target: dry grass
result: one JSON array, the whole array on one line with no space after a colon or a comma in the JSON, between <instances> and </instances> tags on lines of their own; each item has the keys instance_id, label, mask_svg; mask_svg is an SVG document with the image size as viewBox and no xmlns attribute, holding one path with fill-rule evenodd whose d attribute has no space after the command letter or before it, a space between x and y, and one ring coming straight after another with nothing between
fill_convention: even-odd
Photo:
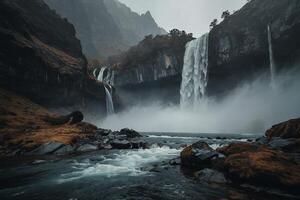
<instances>
[{"instance_id":1,"label":"dry grass","mask_svg":"<svg viewBox=\"0 0 300 200\"><path fill-rule=\"evenodd\" d=\"M26 149L31 149L37 146L46 142L53 141L60 142L66 144L71 144L78 139L86 137L87 135L80 126L76 125L72 125L68 124L56 126L50 125L43 121L43 118L48 115L56 115L51 113L44 108L32 102L28 99L19 96L1 89L0 90L0 136L3 140L2 145L6 147L16 146L20 146Z\"/></svg>"}]
</instances>

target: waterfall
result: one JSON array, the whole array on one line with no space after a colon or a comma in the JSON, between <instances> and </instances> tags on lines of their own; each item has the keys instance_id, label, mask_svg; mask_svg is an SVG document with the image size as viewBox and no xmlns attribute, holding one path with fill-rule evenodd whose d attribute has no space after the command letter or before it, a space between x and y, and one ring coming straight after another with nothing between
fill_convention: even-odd
<instances>
[{"instance_id":1,"label":"waterfall","mask_svg":"<svg viewBox=\"0 0 300 200\"><path fill-rule=\"evenodd\" d=\"M276 72L276 68L274 60L273 48L272 41L272 35L270 25L267 26L268 32L268 38L269 52L270 68L271 82L271 86L275 86L275 80Z\"/></svg>"},{"instance_id":2,"label":"waterfall","mask_svg":"<svg viewBox=\"0 0 300 200\"><path fill-rule=\"evenodd\" d=\"M180 94L181 98L180 103L181 107L188 107L196 105L205 97L206 89L208 81L208 75L207 77L208 67L208 41L209 35L208 33L195 40L191 41L186 45L186 49L184 57L184 64L182 74L182 80Z\"/></svg>"},{"instance_id":3,"label":"waterfall","mask_svg":"<svg viewBox=\"0 0 300 200\"><path fill-rule=\"evenodd\" d=\"M103 82L104 80L104 74L107 68L108 67L102 67L99 74L97 79L99 80L97 81Z\"/></svg>"},{"instance_id":4,"label":"waterfall","mask_svg":"<svg viewBox=\"0 0 300 200\"><path fill-rule=\"evenodd\" d=\"M114 107L112 95L112 87L109 85L105 85L104 88L105 88L106 96L106 101L107 115L111 115L114 114Z\"/></svg>"}]
</instances>

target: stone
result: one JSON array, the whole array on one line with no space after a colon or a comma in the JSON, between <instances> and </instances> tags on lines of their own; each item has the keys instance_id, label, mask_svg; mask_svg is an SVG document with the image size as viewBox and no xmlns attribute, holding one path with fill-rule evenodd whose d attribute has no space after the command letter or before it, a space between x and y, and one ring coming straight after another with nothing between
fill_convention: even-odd
<instances>
[{"instance_id":1,"label":"stone","mask_svg":"<svg viewBox=\"0 0 300 200\"><path fill-rule=\"evenodd\" d=\"M90 144L84 144L80 146L76 149L76 151L81 152L85 152L94 151L98 150L98 147L94 145Z\"/></svg>"},{"instance_id":2,"label":"stone","mask_svg":"<svg viewBox=\"0 0 300 200\"><path fill-rule=\"evenodd\" d=\"M169 164L173 166L180 165L181 165L181 161L180 156L179 158L175 158L169 161Z\"/></svg>"},{"instance_id":3,"label":"stone","mask_svg":"<svg viewBox=\"0 0 300 200\"><path fill-rule=\"evenodd\" d=\"M113 140L115 141L111 142L111 147L112 145L113 149L131 149L132 147L131 143L129 141L123 140L124 141L118 140Z\"/></svg>"},{"instance_id":4,"label":"stone","mask_svg":"<svg viewBox=\"0 0 300 200\"><path fill-rule=\"evenodd\" d=\"M272 128L266 131L266 137L270 140L275 137L279 137L284 139L295 138L300 138L300 118L296 119L292 119L288 121L272 126Z\"/></svg>"},{"instance_id":5,"label":"stone","mask_svg":"<svg viewBox=\"0 0 300 200\"><path fill-rule=\"evenodd\" d=\"M207 143L200 141L201 142L194 143L194 144L183 149L183 150L180 155L181 161L181 165L190 168L203 168L203 167L211 164L213 159L223 156L221 154L213 150Z\"/></svg>"},{"instance_id":6,"label":"stone","mask_svg":"<svg viewBox=\"0 0 300 200\"><path fill-rule=\"evenodd\" d=\"M119 134L121 135L125 135L129 138L133 138L142 137L142 135L141 135L137 132L136 131L131 129L125 128L126 129L122 129Z\"/></svg>"},{"instance_id":7,"label":"stone","mask_svg":"<svg viewBox=\"0 0 300 200\"><path fill-rule=\"evenodd\" d=\"M272 149L264 145L259 145L244 143L234 143L221 150L227 156L224 160L223 167L229 178L235 181L240 182L253 183L257 185L273 187L284 188L292 190L300 187L300 166L292 159L288 155L281 151L274 149Z\"/></svg>"},{"instance_id":8,"label":"stone","mask_svg":"<svg viewBox=\"0 0 300 200\"><path fill-rule=\"evenodd\" d=\"M28 155L43 155L50 154L65 146L63 143L57 142L48 142L46 143L41 145L37 148L25 154Z\"/></svg>"},{"instance_id":9,"label":"stone","mask_svg":"<svg viewBox=\"0 0 300 200\"><path fill-rule=\"evenodd\" d=\"M227 181L223 173L219 172L218 171L206 168L200 171L196 172L195 176L201 181L204 181L210 183L227 183Z\"/></svg>"}]
</instances>

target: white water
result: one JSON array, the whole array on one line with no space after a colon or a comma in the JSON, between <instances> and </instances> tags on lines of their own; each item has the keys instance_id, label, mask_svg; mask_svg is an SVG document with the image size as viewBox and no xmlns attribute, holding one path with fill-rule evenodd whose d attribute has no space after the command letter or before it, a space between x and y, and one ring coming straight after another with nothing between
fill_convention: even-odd
<instances>
[{"instance_id":1,"label":"white water","mask_svg":"<svg viewBox=\"0 0 300 200\"><path fill-rule=\"evenodd\" d=\"M267 28L268 30L268 36L269 52L270 68L271 82L271 86L274 87L276 83L275 78L276 80L276 68L274 60L273 48L272 41L272 35L270 26L269 24Z\"/></svg>"},{"instance_id":2,"label":"white water","mask_svg":"<svg viewBox=\"0 0 300 200\"><path fill-rule=\"evenodd\" d=\"M104 80L104 72L106 71L107 67L102 67L98 76L97 80L101 82L105 81Z\"/></svg>"},{"instance_id":3,"label":"white water","mask_svg":"<svg viewBox=\"0 0 300 200\"><path fill-rule=\"evenodd\" d=\"M106 96L106 101L107 115L111 115L115 113L114 109L114 105L112 97L112 89L110 85L105 85L104 88L105 88Z\"/></svg>"},{"instance_id":4,"label":"white water","mask_svg":"<svg viewBox=\"0 0 300 200\"><path fill-rule=\"evenodd\" d=\"M103 155L102 161L95 163L92 162L88 159L81 162L74 162L73 167L76 171L66 174L62 174L60 179L57 181L60 183L71 181L87 177L96 176L100 176L111 177L121 175L137 176L143 174L149 173L149 170L143 170L143 167L149 166L149 164L157 162L164 160L168 160L173 158L179 155L181 149L175 149L165 146L161 147L154 145L149 149L141 149L134 151L121 151L111 157L104 157Z\"/></svg>"},{"instance_id":5,"label":"white water","mask_svg":"<svg viewBox=\"0 0 300 200\"><path fill-rule=\"evenodd\" d=\"M209 34L206 34L201 37L188 43L186 47L186 50L184 58L184 63L182 75L182 81L180 93L181 99L181 107L185 108L197 105L201 102L205 96L206 89L208 81L208 75L207 77L208 67L208 42Z\"/></svg>"}]
</instances>

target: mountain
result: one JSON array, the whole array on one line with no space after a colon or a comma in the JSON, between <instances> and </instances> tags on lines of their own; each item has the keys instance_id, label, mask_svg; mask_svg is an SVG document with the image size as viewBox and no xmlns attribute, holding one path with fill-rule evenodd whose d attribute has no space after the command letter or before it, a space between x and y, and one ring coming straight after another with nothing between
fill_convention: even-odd
<instances>
[{"instance_id":1,"label":"mountain","mask_svg":"<svg viewBox=\"0 0 300 200\"><path fill-rule=\"evenodd\" d=\"M166 34L167 32L163 29L158 26L152 16L148 10L145 14L140 15L134 12L128 7L125 4L121 3L117 0L104 0L105 5L108 11L111 15L119 28L126 43L131 46L135 45L142 40L146 36L150 34L157 35Z\"/></svg>"},{"instance_id":2,"label":"mountain","mask_svg":"<svg viewBox=\"0 0 300 200\"><path fill-rule=\"evenodd\" d=\"M0 3L0 41L3 48L0 49L0 87L31 99L33 101L49 108L64 108L71 107L77 109L85 108L82 105L90 105L89 102L98 102L96 105L100 108L105 106L105 95L104 88L94 80L89 78L87 71L87 62L85 57L82 52L80 41L76 38L74 26L63 19L52 10L41 0L29 0L25 1L21 0L2 0Z\"/></svg>"},{"instance_id":3,"label":"mountain","mask_svg":"<svg viewBox=\"0 0 300 200\"><path fill-rule=\"evenodd\" d=\"M154 35L164 33L162 29L158 27L154 20L149 12L143 15L139 15L133 12L123 4L122 4L117 1L105 0L45 0L45 2L59 14L64 17L74 25L79 39L80 39L83 47L84 54L89 58L99 58L103 59L109 56L117 54L127 49L131 46L137 43L147 35L154 34Z\"/></svg>"},{"instance_id":4,"label":"mountain","mask_svg":"<svg viewBox=\"0 0 300 200\"><path fill-rule=\"evenodd\" d=\"M268 34L267 27L270 26L275 62L279 70L290 69L299 63L300 53L300 18L300 1L296 0L251 0L238 11L227 17L224 21L213 27L209 34L208 51L208 76L207 95L221 97L244 82L265 74L270 75L270 68ZM161 46L162 48L154 48L150 45L144 45L145 41L141 42L137 47L141 46L144 48L134 48L125 53L118 59L114 63L119 67L115 69L115 83L117 87L126 88L137 97L133 99L141 99L140 95L145 99L152 98L154 95L164 101L171 99L176 102L179 103L181 81L183 62L182 62L185 49L185 45L189 40L179 46L181 54L174 52L174 46L167 46L164 50L163 47L166 44L157 38L152 38L149 43L154 43L154 46ZM172 66L176 69L176 73L165 73L166 66ZM157 78L158 73L162 73L161 78ZM177 58L181 56L181 60Z\"/></svg>"}]
</instances>

